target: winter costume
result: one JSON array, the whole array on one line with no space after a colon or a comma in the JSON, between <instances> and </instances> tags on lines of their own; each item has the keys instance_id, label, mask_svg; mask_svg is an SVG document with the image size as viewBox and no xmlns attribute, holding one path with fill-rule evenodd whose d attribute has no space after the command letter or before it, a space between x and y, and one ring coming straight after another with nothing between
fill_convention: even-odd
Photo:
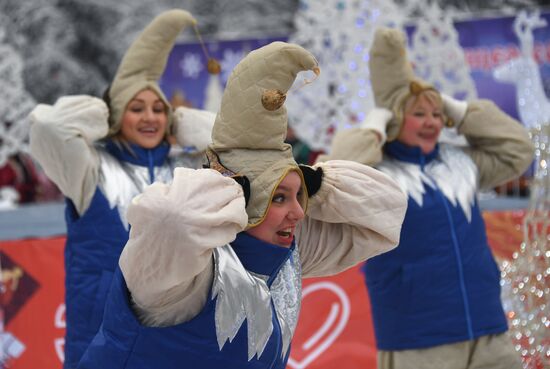
<instances>
[{"instance_id":1,"label":"winter costume","mask_svg":"<svg viewBox=\"0 0 550 369\"><path fill-rule=\"evenodd\" d=\"M371 302L378 348L382 350L395 350L434 346L440 344L467 340L488 334L504 332L507 328L506 320L500 302L500 274L487 244L483 219L476 199L477 181L477 169L471 159L462 151L450 145L442 145L427 155L422 154L419 148L406 146L397 140L386 145L384 161L377 168L396 179L409 196L408 210L403 225L399 247L388 253L372 259L364 267Z\"/></svg>"},{"instance_id":2,"label":"winter costume","mask_svg":"<svg viewBox=\"0 0 550 369\"><path fill-rule=\"evenodd\" d=\"M302 70L313 70L316 74L320 73L316 60L310 53L297 45L275 42L254 52L254 58L246 59L237 66L229 79L222 100L220 112L217 116L212 135L213 142L209 149L220 158L220 164L229 168L235 173L246 176L250 181L252 197L247 205L248 221L249 227L260 223L267 212L273 190L290 169L299 169L293 157L291 145L284 143L287 130L287 110L282 104L275 109L267 108L265 100L269 94L286 93L292 84L297 73ZM304 187L304 195L301 201L305 210L307 204L307 191ZM257 129L258 121L265 122L261 131ZM235 107L244 105L248 108L240 110Z\"/></svg>"},{"instance_id":3,"label":"winter costume","mask_svg":"<svg viewBox=\"0 0 550 369\"><path fill-rule=\"evenodd\" d=\"M414 77L406 58L404 37L398 30L382 29L376 32L370 55L370 67L376 103L382 106L369 115L361 128L339 133L335 136L331 153L324 159L345 159L373 165L396 180L408 197L408 207L401 233L400 244L396 249L373 258L363 266L371 302L378 350L392 351L423 348L469 340L506 331L507 325L500 299L500 274L487 243L484 224L476 196L477 188L490 188L523 173L532 160L533 148L526 131L521 124L505 114L489 101L481 100L464 103L442 95L444 112L457 126L459 133L464 134L470 145L462 148L440 143L431 152L423 153L419 147L411 147L397 140L403 121L403 106L408 97L432 87ZM379 132L386 125L385 133Z\"/></svg>"},{"instance_id":4,"label":"winter costume","mask_svg":"<svg viewBox=\"0 0 550 369\"><path fill-rule=\"evenodd\" d=\"M126 218L126 212L131 199L154 181L170 182L175 166L200 167L204 159L199 151L173 158L168 156L169 144L164 140L156 147L149 150L107 135L117 133L121 126L120 120L128 102L140 91L146 88L153 90L169 106L156 81L162 71L177 34L187 25L195 22L188 12L178 10L162 13L143 32L130 48L122 61L110 90L110 111L103 100L89 96L68 96L60 98L53 106L40 104L31 113L31 152L50 178L56 183L66 197L67 240L65 249L66 291L66 311L65 368L74 368L97 331L102 320L105 299L122 249L128 238L129 227ZM204 122L176 119L175 124L182 131L194 131L190 126ZM213 113L210 117L202 116L207 122L204 127L212 127ZM194 145L179 136L179 144L183 146ZM177 110L190 110L185 107ZM110 115L111 124L107 123Z\"/></svg>"},{"instance_id":5,"label":"winter costume","mask_svg":"<svg viewBox=\"0 0 550 369\"><path fill-rule=\"evenodd\" d=\"M392 248L396 243L405 206L404 196L389 177L371 168L350 162L335 161L301 171L289 154L291 148L283 144L287 118L279 98L285 95L299 70L316 68L315 58L300 46L277 42L249 53L233 71L213 131L213 142L209 147L210 169L195 170L176 168L172 185L154 184L133 200L128 212L131 227L130 238L120 258L120 269L110 294L103 324L80 363L80 368L143 368L150 367L177 368L182 363L194 368L285 368L300 308L302 276L317 276L337 273L367 258ZM303 196L298 199L308 209L305 219L296 224L295 239L289 248L265 242L244 231L265 218L277 187L290 170L300 174L302 190L311 197ZM276 89L279 102L262 104L262 97ZM246 208L245 194L247 187L250 191Z\"/></svg>"},{"instance_id":6,"label":"winter costume","mask_svg":"<svg viewBox=\"0 0 550 369\"><path fill-rule=\"evenodd\" d=\"M137 93L147 88L153 90L160 98L168 109L169 123L172 119L170 104L157 83L163 72L172 46L181 30L188 26L196 24L196 20L186 10L175 9L163 13L155 18L143 31L126 52L120 64L114 79L108 91L109 103L111 110L109 134L114 135L119 131L121 126L121 119L128 103Z\"/></svg>"}]
</instances>

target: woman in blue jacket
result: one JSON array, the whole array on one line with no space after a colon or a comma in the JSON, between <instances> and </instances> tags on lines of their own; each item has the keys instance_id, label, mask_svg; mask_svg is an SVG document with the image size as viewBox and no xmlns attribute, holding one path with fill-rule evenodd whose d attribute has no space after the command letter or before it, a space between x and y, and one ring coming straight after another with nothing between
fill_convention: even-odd
<instances>
[{"instance_id":1,"label":"woman in blue jacket","mask_svg":"<svg viewBox=\"0 0 550 369\"><path fill-rule=\"evenodd\" d=\"M396 246L406 204L405 196L388 176L372 168L347 161L327 162L315 167L299 166L292 157L292 147L284 142L287 130L287 113L283 105L286 95L298 72L304 70L319 71L315 57L298 45L276 42L249 53L235 68L228 81L212 133L212 141L208 149L209 169L176 168L172 184L153 184L133 200L128 211L128 218L132 226L129 239L120 258L120 267L107 302L103 324L80 362L79 369L165 368L223 369L246 368L284 369L290 355L291 343L300 310L302 277L334 274Z\"/></svg>"},{"instance_id":2,"label":"woman in blue jacket","mask_svg":"<svg viewBox=\"0 0 550 369\"><path fill-rule=\"evenodd\" d=\"M173 110L156 81L162 73L176 37L182 29L197 22L187 11L175 10L158 15L126 51L115 77L103 100L84 95L62 97L52 106L39 104L31 113L30 145L32 154L66 197L67 239L65 249L65 303L66 307L65 368L75 368L86 348L98 329L102 319L106 296L122 249L128 239L129 227L126 212L131 199L154 181L171 182L173 169L177 166L198 167L202 162L202 148L196 137L185 134L195 126L204 128L208 143L213 119L205 113L185 108ZM194 154L176 157L169 156L170 146L166 137L173 132L175 128L179 145L196 147Z\"/></svg>"},{"instance_id":3,"label":"woman in blue jacket","mask_svg":"<svg viewBox=\"0 0 550 369\"><path fill-rule=\"evenodd\" d=\"M370 112L362 126L339 133L334 139L329 159L345 159L375 166L395 179L408 197L408 205L398 248L367 261L364 268L371 303L378 351L378 367L386 369L423 368L520 368L519 357L505 333L507 325L500 298L500 273L487 243L485 228L476 195L479 188L488 189L522 174L532 161L533 147L526 131L521 124L505 114L491 102L482 100L466 103L441 94L431 86L416 78L406 57L404 34L396 30L383 28L376 31L369 61L371 80L377 108ZM468 146L461 147L437 142L441 132L445 126L455 125L468 141Z\"/></svg>"}]
</instances>

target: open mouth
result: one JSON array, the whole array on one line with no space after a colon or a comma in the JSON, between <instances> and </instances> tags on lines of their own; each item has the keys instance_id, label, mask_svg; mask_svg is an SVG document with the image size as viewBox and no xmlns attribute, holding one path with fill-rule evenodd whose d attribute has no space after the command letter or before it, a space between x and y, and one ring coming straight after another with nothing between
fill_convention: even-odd
<instances>
[{"instance_id":1,"label":"open mouth","mask_svg":"<svg viewBox=\"0 0 550 369\"><path fill-rule=\"evenodd\" d=\"M435 133L425 133L419 134L419 137L425 140L433 140L437 137L437 133L433 132Z\"/></svg>"},{"instance_id":2,"label":"open mouth","mask_svg":"<svg viewBox=\"0 0 550 369\"><path fill-rule=\"evenodd\" d=\"M276 232L278 236L284 239L291 239L293 236L293 228L291 227L287 227L289 228L286 228L277 232Z\"/></svg>"},{"instance_id":3,"label":"open mouth","mask_svg":"<svg viewBox=\"0 0 550 369\"><path fill-rule=\"evenodd\" d=\"M140 131L138 132L149 135L153 135L157 133L158 132L158 128L154 127L144 127L137 130Z\"/></svg>"},{"instance_id":4,"label":"open mouth","mask_svg":"<svg viewBox=\"0 0 550 369\"><path fill-rule=\"evenodd\" d=\"M290 237L292 233L290 232L292 231L281 231L277 232L278 235L282 237Z\"/></svg>"}]
</instances>

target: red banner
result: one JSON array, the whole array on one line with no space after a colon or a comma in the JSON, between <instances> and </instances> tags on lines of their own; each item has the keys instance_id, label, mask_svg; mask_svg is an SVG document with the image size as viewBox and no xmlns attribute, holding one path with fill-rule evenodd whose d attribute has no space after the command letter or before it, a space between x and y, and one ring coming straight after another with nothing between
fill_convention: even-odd
<instances>
[{"instance_id":1,"label":"red banner","mask_svg":"<svg viewBox=\"0 0 550 369\"><path fill-rule=\"evenodd\" d=\"M31 368L58 369L62 367L65 326L64 314L63 255L64 238L0 242L0 252L4 293L0 294L4 315L4 332L0 343L9 359L3 361L13 369L27 369ZM304 281L302 308L287 369L330 369L334 368L361 369L376 367L376 352L368 298L362 274L358 266L331 278L308 279ZM524 211L484 212L490 246L498 259L509 258L521 243Z\"/></svg>"},{"instance_id":2,"label":"red banner","mask_svg":"<svg viewBox=\"0 0 550 369\"><path fill-rule=\"evenodd\" d=\"M5 291L2 295L2 305L4 313L4 331L2 343L4 354L5 366L14 369L42 368L47 369L62 368L63 346L65 330L64 303L64 277L63 252L64 238L53 239L27 240L0 242L0 254L2 270L2 279Z\"/></svg>"}]
</instances>

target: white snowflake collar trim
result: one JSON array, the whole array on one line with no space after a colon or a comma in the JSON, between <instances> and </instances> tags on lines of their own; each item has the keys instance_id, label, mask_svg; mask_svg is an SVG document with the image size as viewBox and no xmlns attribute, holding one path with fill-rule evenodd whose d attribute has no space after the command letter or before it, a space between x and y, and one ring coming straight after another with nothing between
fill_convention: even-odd
<instances>
[{"instance_id":1,"label":"white snowflake collar trim","mask_svg":"<svg viewBox=\"0 0 550 369\"><path fill-rule=\"evenodd\" d=\"M449 201L454 206L460 206L468 221L471 222L472 211L475 201L478 184L478 172L475 164L468 155L458 148L451 145L440 144L430 155L418 155L419 150L416 157L403 155L393 156L388 155L395 152L405 153L410 149L401 144L396 145L392 143L387 145L389 149L385 152L384 159L377 168L397 181L401 189L414 201L421 207L423 206L423 198L426 191L426 185L434 189L438 189ZM410 150L411 154L416 150Z\"/></svg>"}]
</instances>

